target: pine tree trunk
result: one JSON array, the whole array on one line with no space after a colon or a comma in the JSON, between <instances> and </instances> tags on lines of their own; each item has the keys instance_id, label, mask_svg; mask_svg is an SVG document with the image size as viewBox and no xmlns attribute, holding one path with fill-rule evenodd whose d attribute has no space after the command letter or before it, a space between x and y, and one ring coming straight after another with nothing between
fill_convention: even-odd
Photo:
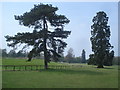
<instances>
[{"instance_id":1,"label":"pine tree trunk","mask_svg":"<svg viewBox=\"0 0 120 90\"><path fill-rule=\"evenodd\" d=\"M48 69L47 54L47 48L46 44L47 36L47 26L45 18L45 16L43 21L45 22L43 22L44 34L44 42L43 40L44 44L44 68L47 69Z\"/></svg>"},{"instance_id":2,"label":"pine tree trunk","mask_svg":"<svg viewBox=\"0 0 120 90\"><path fill-rule=\"evenodd\" d=\"M44 53L44 68L47 69L48 69L47 57Z\"/></svg>"},{"instance_id":3,"label":"pine tree trunk","mask_svg":"<svg viewBox=\"0 0 120 90\"><path fill-rule=\"evenodd\" d=\"M104 59L103 56L99 55L97 57L97 63L98 67L96 68L104 68L103 65L104 60L103 62Z\"/></svg>"},{"instance_id":4,"label":"pine tree trunk","mask_svg":"<svg viewBox=\"0 0 120 90\"><path fill-rule=\"evenodd\" d=\"M102 64L98 65L97 69L98 68L104 68Z\"/></svg>"},{"instance_id":5,"label":"pine tree trunk","mask_svg":"<svg viewBox=\"0 0 120 90\"><path fill-rule=\"evenodd\" d=\"M44 39L44 68L47 69L48 69L47 56L47 52L46 43L46 39Z\"/></svg>"}]
</instances>

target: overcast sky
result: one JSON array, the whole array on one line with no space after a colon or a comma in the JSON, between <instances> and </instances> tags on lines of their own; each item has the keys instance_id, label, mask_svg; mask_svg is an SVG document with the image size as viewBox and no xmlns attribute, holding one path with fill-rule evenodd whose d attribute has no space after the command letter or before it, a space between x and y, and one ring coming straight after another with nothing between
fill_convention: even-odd
<instances>
[{"instance_id":1,"label":"overcast sky","mask_svg":"<svg viewBox=\"0 0 120 90\"><path fill-rule=\"evenodd\" d=\"M87 58L88 58L89 54L93 53L92 52L91 47L90 36L91 38L91 30L92 20L96 13L100 11L104 11L107 15L109 17L108 24L109 26L110 24L111 35L110 39L111 38L110 42L114 47L115 54L117 57L118 53L118 3L116 2L54 2L50 3L48 2L43 4L53 4L51 5L56 6L60 9L56 12L59 14L65 15L70 21L70 23L65 26L65 29L71 31L71 35L65 40L67 43L68 44L66 49L65 50L65 55L69 48L73 48L75 56L81 56L81 53L83 49L85 49ZM5 3L0 3L0 9L1 7L0 16L0 24L2 27L1 29L2 33L0 32L2 44L2 48L6 48L9 52L10 48L7 45L4 36L9 35L14 35L19 32L30 32L33 30L29 28L19 25L19 22L14 19L14 15L21 15L32 8L33 8L34 4L39 4L40 2L35 3L33 2L3 2Z\"/></svg>"}]
</instances>

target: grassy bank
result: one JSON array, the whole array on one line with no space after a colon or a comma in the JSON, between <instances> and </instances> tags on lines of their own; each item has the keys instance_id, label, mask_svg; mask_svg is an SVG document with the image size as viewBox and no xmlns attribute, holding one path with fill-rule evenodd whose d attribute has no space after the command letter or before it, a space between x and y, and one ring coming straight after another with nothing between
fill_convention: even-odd
<instances>
[{"instance_id":1,"label":"grassy bank","mask_svg":"<svg viewBox=\"0 0 120 90\"><path fill-rule=\"evenodd\" d=\"M44 70L44 69L37 71L3 71L3 75L2 77L3 81L2 86L3 84L3 88L117 88L118 86L118 66L114 66L106 67L102 69L95 68L97 67L95 66L83 64L67 64L66 62L65 65L72 65L76 66L80 65L83 67L79 67L64 69L52 69ZM6 65L39 65L43 65L43 60L38 60L36 59L31 62L26 62L25 59L11 59L7 58L9 59L3 59L3 64ZM49 65L64 65L64 64L51 62Z\"/></svg>"}]
</instances>

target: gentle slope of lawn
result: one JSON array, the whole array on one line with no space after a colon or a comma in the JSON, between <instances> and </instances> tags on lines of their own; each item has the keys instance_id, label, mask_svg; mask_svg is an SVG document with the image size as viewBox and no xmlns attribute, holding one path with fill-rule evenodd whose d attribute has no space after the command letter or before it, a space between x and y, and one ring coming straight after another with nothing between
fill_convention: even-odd
<instances>
[{"instance_id":1,"label":"gentle slope of lawn","mask_svg":"<svg viewBox=\"0 0 120 90\"><path fill-rule=\"evenodd\" d=\"M106 68L100 69L96 68L96 66L89 66L85 64L79 64L83 67L77 67L77 66L73 68L63 69L52 69L44 70L44 69L37 71L3 71L3 77L2 75L3 83L3 88L117 88L118 86L118 67L116 66L104 67ZM18 65L22 64L26 65L23 59L19 62L14 62L15 59L10 61L6 60L6 63L4 59L3 63L8 65L8 61L11 64L18 64ZM39 61L39 60L33 60L37 62L37 66ZM28 64L35 65L35 62L31 63ZM72 65L80 65L78 64L69 64ZM56 63L49 63L52 64L56 65ZM42 65L42 60L40 61ZM57 64L59 64L58 62Z\"/></svg>"}]
</instances>

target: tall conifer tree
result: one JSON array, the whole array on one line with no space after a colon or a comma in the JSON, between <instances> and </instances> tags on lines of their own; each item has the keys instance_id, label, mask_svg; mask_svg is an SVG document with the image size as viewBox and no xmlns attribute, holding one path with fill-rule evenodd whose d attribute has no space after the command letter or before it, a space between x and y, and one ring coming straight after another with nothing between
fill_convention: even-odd
<instances>
[{"instance_id":1,"label":"tall conifer tree","mask_svg":"<svg viewBox=\"0 0 120 90\"><path fill-rule=\"evenodd\" d=\"M112 52L112 56L113 55L113 51L109 51L114 47L112 46L111 46L110 42L109 42L111 34L110 31L110 26L106 25L108 24L108 18L106 13L102 11L100 11L100 13L99 11L95 17L94 17L92 21L93 21L93 25L91 26L92 32L91 30L91 35L92 35L90 39L92 44L92 50L94 53L94 57L98 66L98 68L103 68L103 67L105 60L108 60L107 62L109 61L108 59L111 52Z\"/></svg>"},{"instance_id":2,"label":"tall conifer tree","mask_svg":"<svg viewBox=\"0 0 120 90\"><path fill-rule=\"evenodd\" d=\"M33 7L29 12L25 12L23 15L17 16L15 14L15 20L18 20L20 25L26 26L27 27L32 28L34 29L32 33L28 32L24 33L17 33L17 35L13 36L5 36L7 40L6 41L11 43L8 43L8 46L14 47L19 44L23 44L27 45L22 48L24 48L30 46L32 46L33 47L31 51L29 52L28 57L28 61L31 61L32 57L37 55L41 53L42 52L44 52L44 59L45 69L49 68L48 67L48 62L52 61L51 60L52 57L56 62L60 56L60 55L64 50L65 46L66 48L67 43L62 40L68 37L68 35L72 32L68 31L65 31L64 29L64 25L70 22L64 15L60 15L56 14L56 11L59 9L56 7L54 7L50 4L37 4L39 5L34 5L34 9ZM49 27L50 26L54 28L54 30L50 30Z\"/></svg>"}]
</instances>

